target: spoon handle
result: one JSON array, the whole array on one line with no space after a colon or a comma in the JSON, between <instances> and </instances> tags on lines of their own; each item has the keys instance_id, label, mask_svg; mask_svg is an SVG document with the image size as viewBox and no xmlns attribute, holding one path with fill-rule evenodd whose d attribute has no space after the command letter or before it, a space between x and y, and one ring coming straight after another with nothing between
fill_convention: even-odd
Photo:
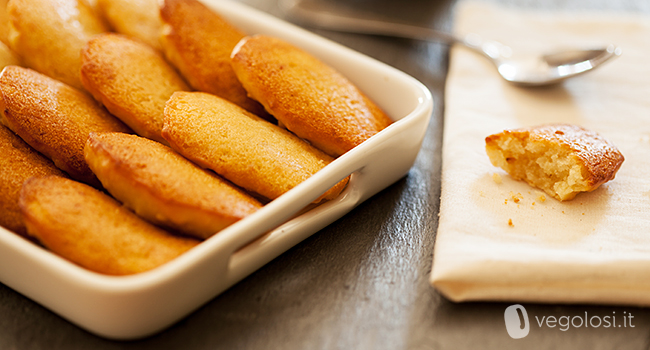
<instances>
[{"instance_id":1,"label":"spoon handle","mask_svg":"<svg viewBox=\"0 0 650 350\"><path fill-rule=\"evenodd\" d=\"M362 34L389 36L404 38L439 42L451 45L458 43L464 44L463 39L458 38L452 34L423 27L384 21L375 19L350 17L331 12L326 9L315 9L304 5L301 0L281 0L279 4L283 11L293 18L311 26L335 31Z\"/></svg>"},{"instance_id":2,"label":"spoon handle","mask_svg":"<svg viewBox=\"0 0 650 350\"><path fill-rule=\"evenodd\" d=\"M389 36L427 41L434 41L450 45L459 44L475 51L493 60L509 56L510 48L500 43L493 41L484 41L476 34L469 34L461 38L449 33L429 28L379 20L367 18L350 17L331 12L326 9L315 9L305 6L301 0L281 0L279 4L284 11L293 18L311 26L336 31L363 34Z\"/></svg>"}]
</instances>

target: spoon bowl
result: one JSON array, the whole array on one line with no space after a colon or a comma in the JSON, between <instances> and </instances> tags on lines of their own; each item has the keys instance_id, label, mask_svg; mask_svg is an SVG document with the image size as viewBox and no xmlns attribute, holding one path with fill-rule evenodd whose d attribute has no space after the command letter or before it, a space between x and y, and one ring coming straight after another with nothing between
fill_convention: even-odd
<instances>
[{"instance_id":1,"label":"spoon bowl","mask_svg":"<svg viewBox=\"0 0 650 350\"><path fill-rule=\"evenodd\" d=\"M499 74L507 81L514 84L524 86L541 86L559 83L566 79L586 73L621 55L622 49L610 44L603 47L587 49L573 49L547 54L525 55L516 55L510 47L495 41L485 41L476 34L469 34L463 37L458 37L448 33L427 28L368 18L367 16L345 15L331 9L316 6L314 2L306 3L301 0L280 0L279 4L282 10L291 18L308 26L335 31L363 34L389 36L428 41L440 42L450 45L458 44L477 52L493 62Z\"/></svg>"},{"instance_id":2,"label":"spoon bowl","mask_svg":"<svg viewBox=\"0 0 650 350\"><path fill-rule=\"evenodd\" d=\"M514 84L525 86L540 86L558 83L566 79L580 75L590 71L621 54L621 49L613 45L609 45L603 48L582 50L578 49L567 50L551 54L514 58L502 58L492 59L500 75L506 80Z\"/></svg>"}]
</instances>

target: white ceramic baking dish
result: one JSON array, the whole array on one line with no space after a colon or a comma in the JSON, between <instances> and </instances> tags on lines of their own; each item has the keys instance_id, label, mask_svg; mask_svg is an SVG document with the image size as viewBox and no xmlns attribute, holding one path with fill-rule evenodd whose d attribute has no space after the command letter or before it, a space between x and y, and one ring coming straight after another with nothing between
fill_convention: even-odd
<instances>
[{"instance_id":1,"label":"white ceramic baking dish","mask_svg":"<svg viewBox=\"0 0 650 350\"><path fill-rule=\"evenodd\" d=\"M205 3L248 33L262 33L279 37L307 50L343 73L380 105L395 122L386 129L336 160L314 176L249 217L229 227L171 262L151 271L131 276L117 277L98 274L77 266L0 227L0 281L77 325L100 336L117 339L133 339L147 336L168 327L302 240L339 218L359 204L404 176L413 164L421 145L434 106L429 91L415 79L391 67L242 4L224 0L212 0ZM329 188L352 173L351 179L345 191L335 200L313 207L308 204Z\"/></svg>"}]
</instances>

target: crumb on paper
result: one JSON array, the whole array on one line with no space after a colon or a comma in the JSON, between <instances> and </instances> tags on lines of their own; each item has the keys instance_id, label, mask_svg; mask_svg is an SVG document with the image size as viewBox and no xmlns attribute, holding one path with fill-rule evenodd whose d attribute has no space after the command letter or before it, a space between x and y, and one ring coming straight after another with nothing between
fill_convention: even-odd
<instances>
[{"instance_id":1,"label":"crumb on paper","mask_svg":"<svg viewBox=\"0 0 650 350\"><path fill-rule=\"evenodd\" d=\"M533 203L530 205L534 206L535 204L535 202L531 202Z\"/></svg>"},{"instance_id":2,"label":"crumb on paper","mask_svg":"<svg viewBox=\"0 0 650 350\"><path fill-rule=\"evenodd\" d=\"M510 227L514 227L514 225L511 218L508 220L508 224Z\"/></svg>"},{"instance_id":3,"label":"crumb on paper","mask_svg":"<svg viewBox=\"0 0 650 350\"><path fill-rule=\"evenodd\" d=\"M565 211L562 211L563 214L565 214Z\"/></svg>"},{"instance_id":4,"label":"crumb on paper","mask_svg":"<svg viewBox=\"0 0 650 350\"><path fill-rule=\"evenodd\" d=\"M514 194L511 190L510 195L511 197L514 202L517 203L522 199L523 199L523 195L520 193Z\"/></svg>"},{"instance_id":5,"label":"crumb on paper","mask_svg":"<svg viewBox=\"0 0 650 350\"><path fill-rule=\"evenodd\" d=\"M542 193L537 193L539 194L537 198L538 201L543 203L544 202L546 201L546 196Z\"/></svg>"},{"instance_id":6,"label":"crumb on paper","mask_svg":"<svg viewBox=\"0 0 650 350\"><path fill-rule=\"evenodd\" d=\"M493 173L492 176L493 181L497 184L501 184L502 183L502 179L500 175L497 173Z\"/></svg>"}]
</instances>

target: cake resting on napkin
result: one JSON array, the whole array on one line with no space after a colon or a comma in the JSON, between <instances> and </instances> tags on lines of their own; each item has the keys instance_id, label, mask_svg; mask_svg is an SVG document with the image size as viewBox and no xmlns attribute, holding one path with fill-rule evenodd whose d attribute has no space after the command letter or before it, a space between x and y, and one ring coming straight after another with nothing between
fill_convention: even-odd
<instances>
[{"instance_id":1,"label":"cake resting on napkin","mask_svg":"<svg viewBox=\"0 0 650 350\"><path fill-rule=\"evenodd\" d=\"M616 173L624 161L624 157L612 143L596 133L575 125L565 124L553 124L512 130L508 130L486 137L486 151L493 165L500 167L515 179L523 180L532 186L537 187L559 200L572 200L579 192L591 192L607 181L614 179Z\"/></svg>"},{"instance_id":2,"label":"cake resting on napkin","mask_svg":"<svg viewBox=\"0 0 650 350\"><path fill-rule=\"evenodd\" d=\"M515 54L541 53L569 47L591 47L612 42L623 49L622 56L589 74L556 85L534 89L515 86L502 80L494 66L475 53L458 46L452 47L446 89L440 214L430 283L443 295L452 301L489 301L650 305L650 177L650 124L648 120L650 81L650 66L646 64L650 51L650 18L624 13L547 12L500 7L484 3L462 2L457 7L454 32L459 35L479 32L483 38L500 41L512 48ZM519 179L525 179L561 200L545 200L549 195ZM486 154L486 138L488 150L496 164L505 168L506 172L494 166ZM538 180L548 173L557 178L547 182Z\"/></svg>"}]
</instances>

